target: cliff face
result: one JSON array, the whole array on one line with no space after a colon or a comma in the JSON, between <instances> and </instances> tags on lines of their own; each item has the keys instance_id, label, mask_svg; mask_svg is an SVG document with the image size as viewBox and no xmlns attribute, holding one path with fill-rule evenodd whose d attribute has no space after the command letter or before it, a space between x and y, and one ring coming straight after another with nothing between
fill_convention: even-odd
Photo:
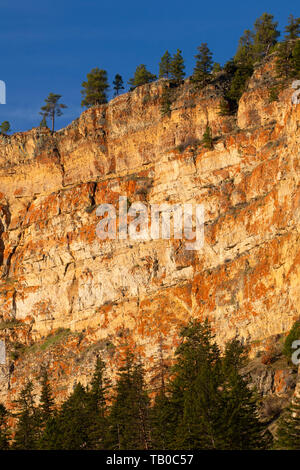
<instances>
[{"instance_id":1,"label":"cliff face","mask_svg":"<svg viewBox=\"0 0 300 470\"><path fill-rule=\"evenodd\" d=\"M161 117L162 82L147 85L116 98L108 104L88 110L69 126L53 135L46 129L36 129L0 139L0 314L2 318L0 334L12 356L1 369L0 400L9 401L20 388L26 378L38 376L42 364L48 364L58 397L64 396L78 378L84 382L93 367L93 358L100 349L110 365L117 362L125 343L136 345L136 351L142 354L150 371L158 354L159 344L163 344L166 356L177 344L178 325L192 317L210 318L221 345L235 335L254 346L288 330L300 313L300 248L299 229L300 207L300 167L299 148L300 105L291 104L292 88L287 88L280 93L278 102L268 103L273 64L269 62L255 72L240 102L237 117L221 117L218 112L222 89L217 83L199 93L188 83L176 90L171 115ZM200 251L187 251L183 240L100 240L95 232L98 221L95 208L102 203L118 204L119 195L127 195L129 202L141 201L148 205L156 203L203 204L205 209L204 246ZM212 129L215 140L213 151L206 149L200 144L207 122ZM46 336L58 328L71 329L49 337Z\"/></svg>"}]
</instances>

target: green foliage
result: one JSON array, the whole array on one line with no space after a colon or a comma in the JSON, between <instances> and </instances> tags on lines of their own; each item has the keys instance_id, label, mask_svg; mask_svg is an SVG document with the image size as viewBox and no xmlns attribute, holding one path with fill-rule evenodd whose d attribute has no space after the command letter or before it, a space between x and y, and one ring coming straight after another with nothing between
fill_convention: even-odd
<instances>
[{"instance_id":1,"label":"green foliage","mask_svg":"<svg viewBox=\"0 0 300 470\"><path fill-rule=\"evenodd\" d=\"M45 100L45 105L41 107L41 111L40 114L45 118L49 117L51 119L52 123L52 132L54 132L55 116L59 117L63 114L61 110L67 108L67 106L61 103L58 103L61 97L61 95L52 93L51 92Z\"/></svg>"},{"instance_id":2,"label":"green foliage","mask_svg":"<svg viewBox=\"0 0 300 470\"><path fill-rule=\"evenodd\" d=\"M283 450L300 450L300 397L295 396L292 401L291 405L285 411L279 421L279 425L276 434L275 448Z\"/></svg>"},{"instance_id":3,"label":"green foliage","mask_svg":"<svg viewBox=\"0 0 300 470\"><path fill-rule=\"evenodd\" d=\"M179 49L177 49L177 52L173 55L170 66L170 75L172 82L176 84L180 84L183 80L185 76L184 68L185 70L184 60L182 56L182 51Z\"/></svg>"},{"instance_id":4,"label":"green foliage","mask_svg":"<svg viewBox=\"0 0 300 470\"><path fill-rule=\"evenodd\" d=\"M212 133L211 129L209 125L208 126L207 124L206 129L203 135L202 142L205 148L209 149L213 149L213 142Z\"/></svg>"},{"instance_id":5,"label":"green foliage","mask_svg":"<svg viewBox=\"0 0 300 470\"><path fill-rule=\"evenodd\" d=\"M296 18L291 14L290 13L288 20L288 24L285 28L285 32L287 33L284 37L288 40L293 40L298 38L300 34L300 17Z\"/></svg>"},{"instance_id":6,"label":"green foliage","mask_svg":"<svg viewBox=\"0 0 300 470\"><path fill-rule=\"evenodd\" d=\"M268 13L264 13L254 22L254 42L253 44L255 57L258 61L260 59L270 52L271 47L275 45L280 34L281 33L277 30L278 22L274 22L274 16Z\"/></svg>"},{"instance_id":7,"label":"green foliage","mask_svg":"<svg viewBox=\"0 0 300 470\"><path fill-rule=\"evenodd\" d=\"M169 78L171 73L171 56L167 50L163 56L162 57L159 66L159 78Z\"/></svg>"},{"instance_id":8,"label":"green foliage","mask_svg":"<svg viewBox=\"0 0 300 470\"><path fill-rule=\"evenodd\" d=\"M130 85L130 89L131 91L135 89L136 87L149 83L153 82L157 77L149 71L147 70L145 64L140 64L142 65L137 66L134 76L134 77L129 80L128 83Z\"/></svg>"},{"instance_id":9,"label":"green foliage","mask_svg":"<svg viewBox=\"0 0 300 470\"><path fill-rule=\"evenodd\" d=\"M116 74L113 82L114 96L120 95L119 94L120 90L124 89L124 85L122 77L120 74Z\"/></svg>"},{"instance_id":10,"label":"green foliage","mask_svg":"<svg viewBox=\"0 0 300 470\"><path fill-rule=\"evenodd\" d=\"M43 368L41 376L41 387L42 385L40 400L39 410L40 410L41 421L45 426L52 416L54 412L55 407L54 403L54 399L53 399L49 382L48 373L46 368Z\"/></svg>"},{"instance_id":11,"label":"green foliage","mask_svg":"<svg viewBox=\"0 0 300 470\"><path fill-rule=\"evenodd\" d=\"M81 102L81 106L89 108L90 106L105 104L107 101L107 93L109 86L107 77L107 73L104 69L95 68L90 71L87 75L87 80L82 83L83 90L81 92L83 99Z\"/></svg>"},{"instance_id":12,"label":"green foliage","mask_svg":"<svg viewBox=\"0 0 300 470\"><path fill-rule=\"evenodd\" d=\"M169 380L165 376L165 366L162 354L162 343L160 350L159 371L160 387L151 407L145 383L143 365L131 353L127 353L111 395L109 395L111 384L107 378L105 364L101 357L97 357L93 376L87 388L78 383L59 409L55 408L46 368L42 369L41 382L42 387L39 404L35 404L32 382L27 382L16 401L18 422L12 449L74 450L87 449L110 450L159 449L223 449L227 450L264 449L270 446L270 439L264 425L258 420L256 398L250 388L248 378L239 374L247 359L247 350L235 339L226 344L225 352L221 354L207 320L202 323L195 320L182 328L180 335L181 341L176 351L174 365ZM7 448L7 411L0 406L0 448Z\"/></svg>"},{"instance_id":13,"label":"green foliage","mask_svg":"<svg viewBox=\"0 0 300 470\"><path fill-rule=\"evenodd\" d=\"M295 322L285 340L282 353L286 356L288 360L290 364L292 355L295 350L292 347L293 342L297 340L300 340L300 322L299 320Z\"/></svg>"},{"instance_id":14,"label":"green foliage","mask_svg":"<svg viewBox=\"0 0 300 470\"><path fill-rule=\"evenodd\" d=\"M256 399L249 387L247 379L239 374L240 367L245 363L246 353L241 344L235 340L227 344L224 356L222 356L216 343L208 322L191 321L181 332L182 341L176 352L176 362L174 368L174 377L170 384L170 404L176 415L174 429L175 435L172 444L173 448L188 449L232 449L240 450L251 449L263 449L268 447L271 441L265 431L265 427L258 419ZM174 422L171 410L169 423Z\"/></svg>"},{"instance_id":15,"label":"green foliage","mask_svg":"<svg viewBox=\"0 0 300 470\"><path fill-rule=\"evenodd\" d=\"M196 65L195 65L192 77L192 81L198 85L202 87L209 83L211 76L210 76L212 69L212 54L207 45L207 43L203 43L197 48L199 53L195 55L196 61Z\"/></svg>"},{"instance_id":16,"label":"green foliage","mask_svg":"<svg viewBox=\"0 0 300 470\"><path fill-rule=\"evenodd\" d=\"M17 417L17 427L12 448L16 450L34 450L38 448L40 425L39 415L35 406L34 406L33 383L28 380L21 392L19 398L15 402L18 410Z\"/></svg>"},{"instance_id":17,"label":"green foliage","mask_svg":"<svg viewBox=\"0 0 300 470\"><path fill-rule=\"evenodd\" d=\"M109 417L110 425L110 448L121 450L129 449L133 450L138 449L149 449L150 445L149 426L149 410L150 402L145 388L144 377L144 372L141 363L135 361L133 355L128 352L124 364L119 371L119 377L116 386L116 394L113 401Z\"/></svg>"},{"instance_id":18,"label":"green foliage","mask_svg":"<svg viewBox=\"0 0 300 470\"><path fill-rule=\"evenodd\" d=\"M253 72L253 70L252 66L241 65L237 66L237 67L233 77L231 81L231 84L229 90L226 96L237 104L242 95L245 89L247 81L251 76Z\"/></svg>"},{"instance_id":19,"label":"green foliage","mask_svg":"<svg viewBox=\"0 0 300 470\"><path fill-rule=\"evenodd\" d=\"M3 121L0 126L0 132L1 134L6 135L11 131L11 127L9 122L7 121Z\"/></svg>"},{"instance_id":20,"label":"green foliage","mask_svg":"<svg viewBox=\"0 0 300 470\"><path fill-rule=\"evenodd\" d=\"M240 38L238 48L236 54L234 58L235 63L239 64L243 66L251 66L253 65L254 57L253 42L254 38L254 34L253 32L249 30L245 30L243 36Z\"/></svg>"},{"instance_id":21,"label":"green foliage","mask_svg":"<svg viewBox=\"0 0 300 470\"><path fill-rule=\"evenodd\" d=\"M292 45L290 42L284 41L286 42L279 43L277 50L276 68L277 76L277 77L282 79L286 79L292 76L293 76L294 72L293 70L292 55L293 50L292 49Z\"/></svg>"}]
</instances>

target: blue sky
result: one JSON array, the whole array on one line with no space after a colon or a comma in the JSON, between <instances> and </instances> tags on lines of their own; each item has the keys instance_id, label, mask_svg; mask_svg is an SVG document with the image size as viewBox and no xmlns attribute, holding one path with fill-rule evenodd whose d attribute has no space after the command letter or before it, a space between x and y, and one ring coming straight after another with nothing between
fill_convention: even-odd
<instances>
[{"instance_id":1,"label":"blue sky","mask_svg":"<svg viewBox=\"0 0 300 470\"><path fill-rule=\"evenodd\" d=\"M282 32L290 13L300 17L299 0L284 2L280 0L253 0L248 2L233 0L224 1L178 0L153 0L146 2L134 0L105 2L101 0L0 0L0 33L1 55L0 80L5 80L7 88L7 105L0 105L0 121L9 120L14 131L26 130L38 125L40 121L39 110L50 91L63 95L62 102L68 106L63 116L57 119L57 128L63 127L81 114L81 84L90 70L95 67L106 69L111 83L115 74L120 73L126 82L132 76L137 65L144 62L153 73L158 73L158 62L166 49L173 53L178 47L183 51L187 75L192 72L196 47L206 41L214 54L214 60L223 63L234 55L239 38L245 29L252 28L254 21L265 11L273 14L279 23L279 28Z\"/></svg>"}]
</instances>

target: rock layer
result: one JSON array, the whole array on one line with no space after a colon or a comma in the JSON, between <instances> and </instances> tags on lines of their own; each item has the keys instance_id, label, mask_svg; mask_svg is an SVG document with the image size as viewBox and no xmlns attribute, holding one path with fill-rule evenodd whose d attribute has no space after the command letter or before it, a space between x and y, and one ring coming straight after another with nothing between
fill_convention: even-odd
<instances>
[{"instance_id":1,"label":"rock layer","mask_svg":"<svg viewBox=\"0 0 300 470\"><path fill-rule=\"evenodd\" d=\"M231 337L238 337L254 347L267 338L287 332L299 315L300 303L300 242L299 238L300 192L299 180L300 106L291 104L293 89L289 86L280 93L278 101L269 103L270 84L274 78L272 60L255 71L240 101L237 117L223 117L218 114L222 91L217 82L199 92L187 82L176 91L170 115L161 116L162 82L146 85L116 98L106 105L89 109L66 128L53 134L48 129L36 129L0 139L0 312L3 321L0 337L6 339L8 352L18 343L27 346L26 352L13 361L9 357L1 372L0 399L14 396L27 376L38 376L41 364L48 363L57 384L57 396L64 395L76 379L84 380L90 374L95 350L101 350L111 365L117 361L124 344L133 345L138 353L144 356L148 370L153 366L162 342L167 356L178 343L178 326L190 318L210 318L220 346ZM99 240L95 232L98 221L95 208L104 202L117 205L120 195L126 195L130 204L139 200L148 206L161 203L203 204L205 209L204 246L200 251L187 251L183 240ZM32 343L42 344L46 336L59 328L70 329L58 347L34 349ZM210 151L199 144L208 123L212 129L215 147Z\"/></svg>"}]
</instances>

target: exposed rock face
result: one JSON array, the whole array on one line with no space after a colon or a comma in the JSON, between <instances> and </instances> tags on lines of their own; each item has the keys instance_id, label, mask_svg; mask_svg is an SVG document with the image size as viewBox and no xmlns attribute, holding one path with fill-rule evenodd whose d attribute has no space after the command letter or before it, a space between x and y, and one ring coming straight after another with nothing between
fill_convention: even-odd
<instances>
[{"instance_id":1,"label":"exposed rock face","mask_svg":"<svg viewBox=\"0 0 300 470\"><path fill-rule=\"evenodd\" d=\"M136 344L137 352L143 354L150 370L158 353L159 341L169 351L177 345L178 326L192 317L210 318L220 344L236 335L246 343L259 342L268 337L286 332L300 313L300 248L299 229L300 207L300 169L299 146L300 106L290 103L294 90L290 87L281 92L278 101L269 104L269 90L272 77L272 63L267 63L255 72L240 102L237 118L220 116L218 112L222 92L216 84L198 93L187 83L177 91L171 115L162 117L160 111L162 86L160 82L144 86L116 98L108 104L88 110L69 126L53 135L46 129L36 129L9 137L0 137L0 265L2 277L0 285L0 313L4 319L0 337L6 339L8 349L17 341L29 346L59 327L68 328L77 333L66 335L63 344L49 349L29 350L12 364L8 361L2 369L0 399L14 396L26 377L38 375L41 363L48 363L57 386L57 397L63 396L77 378L83 380L91 371L96 346L103 351L110 365L117 361L121 344ZM156 203L203 204L205 209L204 248L199 251L187 251L183 240L99 240L95 232L98 221L94 207L102 203L118 204L119 195L127 195L129 202L141 201L148 205ZM213 151L194 144L201 139L208 122L216 139Z\"/></svg>"}]
</instances>

